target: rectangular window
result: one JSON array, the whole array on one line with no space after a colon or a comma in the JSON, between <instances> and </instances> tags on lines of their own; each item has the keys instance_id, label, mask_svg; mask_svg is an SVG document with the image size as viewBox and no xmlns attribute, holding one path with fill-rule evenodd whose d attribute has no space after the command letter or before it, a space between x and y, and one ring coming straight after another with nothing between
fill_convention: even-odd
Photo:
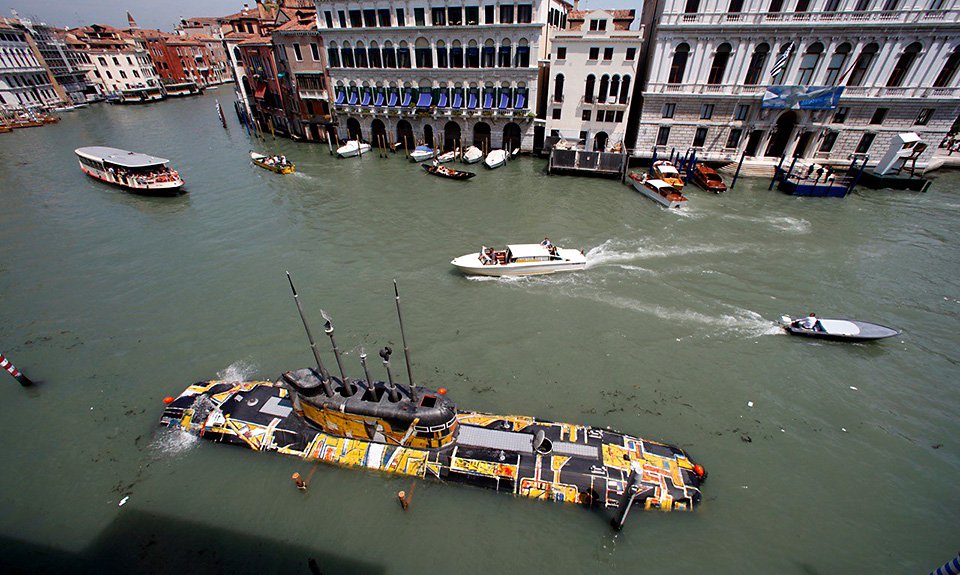
<instances>
[{"instance_id":1,"label":"rectangular window","mask_svg":"<svg viewBox=\"0 0 960 575\"><path fill-rule=\"evenodd\" d=\"M730 131L725 147L725 148L729 148L734 149L738 148L742 136L743 130L738 128L735 128Z\"/></svg>"},{"instance_id":2,"label":"rectangular window","mask_svg":"<svg viewBox=\"0 0 960 575\"><path fill-rule=\"evenodd\" d=\"M485 5L484 10L485 14L485 18L484 23L487 24L495 24L495 6L491 5Z\"/></svg>"},{"instance_id":3,"label":"rectangular window","mask_svg":"<svg viewBox=\"0 0 960 575\"><path fill-rule=\"evenodd\" d=\"M311 53L313 61L319 61L320 59L319 48L317 43L311 43L310 45L311 49Z\"/></svg>"},{"instance_id":4,"label":"rectangular window","mask_svg":"<svg viewBox=\"0 0 960 575\"><path fill-rule=\"evenodd\" d=\"M662 146L667 145L669 138L670 130L670 126L661 126L658 131L656 144Z\"/></svg>"},{"instance_id":5,"label":"rectangular window","mask_svg":"<svg viewBox=\"0 0 960 575\"><path fill-rule=\"evenodd\" d=\"M614 47L608 47L604 48L604 54L603 59L606 61L612 60L614 51Z\"/></svg>"},{"instance_id":6,"label":"rectangular window","mask_svg":"<svg viewBox=\"0 0 960 575\"><path fill-rule=\"evenodd\" d=\"M635 58L636 52L636 48L627 48L626 51L625 60L630 61L634 60Z\"/></svg>"},{"instance_id":7,"label":"rectangular window","mask_svg":"<svg viewBox=\"0 0 960 575\"><path fill-rule=\"evenodd\" d=\"M293 49L296 61L302 61L302 55L300 45L295 43L294 45L293 43Z\"/></svg>"},{"instance_id":8,"label":"rectangular window","mask_svg":"<svg viewBox=\"0 0 960 575\"><path fill-rule=\"evenodd\" d=\"M749 113L750 105L741 104L737 106L735 113L734 120L741 121L745 121Z\"/></svg>"},{"instance_id":9,"label":"rectangular window","mask_svg":"<svg viewBox=\"0 0 960 575\"><path fill-rule=\"evenodd\" d=\"M376 27L376 9L364 9L363 13L364 27Z\"/></svg>"},{"instance_id":10,"label":"rectangular window","mask_svg":"<svg viewBox=\"0 0 960 575\"><path fill-rule=\"evenodd\" d=\"M557 50L557 54L556 58L559 60L564 60L566 57L566 47L558 47Z\"/></svg>"},{"instance_id":11,"label":"rectangular window","mask_svg":"<svg viewBox=\"0 0 960 575\"><path fill-rule=\"evenodd\" d=\"M525 23L532 23L532 5L528 4L521 4L517 6L517 22L522 24Z\"/></svg>"},{"instance_id":12,"label":"rectangular window","mask_svg":"<svg viewBox=\"0 0 960 575\"><path fill-rule=\"evenodd\" d=\"M415 26L425 26L425 12L424 8L414 8Z\"/></svg>"},{"instance_id":13,"label":"rectangular window","mask_svg":"<svg viewBox=\"0 0 960 575\"><path fill-rule=\"evenodd\" d=\"M345 28L347 27L346 20L346 16L344 10L339 10L338 13L339 24L341 28Z\"/></svg>"},{"instance_id":14,"label":"rectangular window","mask_svg":"<svg viewBox=\"0 0 960 575\"><path fill-rule=\"evenodd\" d=\"M711 119L713 114L714 108L714 104L703 104L701 110L701 114L700 119Z\"/></svg>"},{"instance_id":15,"label":"rectangular window","mask_svg":"<svg viewBox=\"0 0 960 575\"><path fill-rule=\"evenodd\" d=\"M464 8L465 14L465 25L479 25L479 6L468 6Z\"/></svg>"},{"instance_id":16,"label":"rectangular window","mask_svg":"<svg viewBox=\"0 0 960 575\"><path fill-rule=\"evenodd\" d=\"M348 13L350 22L350 26L354 28L363 27L363 21L362 14L361 10L349 10Z\"/></svg>"},{"instance_id":17,"label":"rectangular window","mask_svg":"<svg viewBox=\"0 0 960 575\"><path fill-rule=\"evenodd\" d=\"M599 57L599 48L597 47L593 47L589 49L589 53L588 60L597 60Z\"/></svg>"},{"instance_id":18,"label":"rectangular window","mask_svg":"<svg viewBox=\"0 0 960 575\"><path fill-rule=\"evenodd\" d=\"M615 119L614 121L618 123L622 122L624 115L624 111L620 110L615 112Z\"/></svg>"},{"instance_id":19,"label":"rectangular window","mask_svg":"<svg viewBox=\"0 0 960 575\"><path fill-rule=\"evenodd\" d=\"M119 66L119 62L117 57L113 56L115 57L112 58L114 65Z\"/></svg>"},{"instance_id":20,"label":"rectangular window","mask_svg":"<svg viewBox=\"0 0 960 575\"><path fill-rule=\"evenodd\" d=\"M871 118L869 124L882 124L888 112L888 108L877 108Z\"/></svg>"},{"instance_id":21,"label":"rectangular window","mask_svg":"<svg viewBox=\"0 0 960 575\"><path fill-rule=\"evenodd\" d=\"M500 5L500 24L514 24L514 5Z\"/></svg>"},{"instance_id":22,"label":"rectangular window","mask_svg":"<svg viewBox=\"0 0 960 575\"><path fill-rule=\"evenodd\" d=\"M382 27L391 27L390 17L390 13L389 9L379 9L377 10L379 26Z\"/></svg>"},{"instance_id":23,"label":"rectangular window","mask_svg":"<svg viewBox=\"0 0 960 575\"><path fill-rule=\"evenodd\" d=\"M818 152L827 153L831 152L835 144L839 132L832 131L828 131L824 133Z\"/></svg>"},{"instance_id":24,"label":"rectangular window","mask_svg":"<svg viewBox=\"0 0 960 575\"><path fill-rule=\"evenodd\" d=\"M875 138L877 134L871 133L865 133L862 137L855 151L856 153L863 154L867 153Z\"/></svg>"},{"instance_id":25,"label":"rectangular window","mask_svg":"<svg viewBox=\"0 0 960 575\"><path fill-rule=\"evenodd\" d=\"M916 125L927 125L934 113L935 109L922 109L918 115L914 123Z\"/></svg>"},{"instance_id":26,"label":"rectangular window","mask_svg":"<svg viewBox=\"0 0 960 575\"><path fill-rule=\"evenodd\" d=\"M590 132L586 131L581 131L579 134L579 141L585 143L588 138Z\"/></svg>"},{"instance_id":27,"label":"rectangular window","mask_svg":"<svg viewBox=\"0 0 960 575\"><path fill-rule=\"evenodd\" d=\"M452 26L459 26L463 25L462 10L460 7L450 7L447 14L448 18L448 24Z\"/></svg>"},{"instance_id":28,"label":"rectangular window","mask_svg":"<svg viewBox=\"0 0 960 575\"><path fill-rule=\"evenodd\" d=\"M432 8L431 13L432 24L435 26L442 26L446 24L446 9L442 7L438 8L434 7L436 8ZM415 13L419 10L423 9L415 9Z\"/></svg>"},{"instance_id":29,"label":"rectangular window","mask_svg":"<svg viewBox=\"0 0 960 575\"><path fill-rule=\"evenodd\" d=\"M698 127L695 133L695 136L693 140L692 146L697 147L702 147L705 143L707 136L708 129L705 127Z\"/></svg>"},{"instance_id":30,"label":"rectangular window","mask_svg":"<svg viewBox=\"0 0 960 575\"><path fill-rule=\"evenodd\" d=\"M561 108L554 108L552 112L552 119L557 120L561 119Z\"/></svg>"},{"instance_id":31,"label":"rectangular window","mask_svg":"<svg viewBox=\"0 0 960 575\"><path fill-rule=\"evenodd\" d=\"M591 119L591 110L589 109L584 109L582 113L582 120L585 121L590 121Z\"/></svg>"},{"instance_id":32,"label":"rectangular window","mask_svg":"<svg viewBox=\"0 0 960 575\"><path fill-rule=\"evenodd\" d=\"M662 114L662 118L673 118L675 113L676 103L665 103L663 107Z\"/></svg>"},{"instance_id":33,"label":"rectangular window","mask_svg":"<svg viewBox=\"0 0 960 575\"><path fill-rule=\"evenodd\" d=\"M396 14L397 26L403 27L406 26L405 13L403 8L396 8Z\"/></svg>"},{"instance_id":34,"label":"rectangular window","mask_svg":"<svg viewBox=\"0 0 960 575\"><path fill-rule=\"evenodd\" d=\"M606 19L590 19L590 31L602 31L606 30Z\"/></svg>"},{"instance_id":35,"label":"rectangular window","mask_svg":"<svg viewBox=\"0 0 960 575\"><path fill-rule=\"evenodd\" d=\"M122 79L126 79L127 77L127 75L125 71L124 70L120 70L120 72L119 72Z\"/></svg>"},{"instance_id":36,"label":"rectangular window","mask_svg":"<svg viewBox=\"0 0 960 575\"><path fill-rule=\"evenodd\" d=\"M840 124L844 123L848 115L849 111L849 107L838 107L834 115L832 122L835 123Z\"/></svg>"},{"instance_id":37,"label":"rectangular window","mask_svg":"<svg viewBox=\"0 0 960 575\"><path fill-rule=\"evenodd\" d=\"M326 27L329 28L333 28L333 24L332 13L331 11L325 11L325 14L324 12Z\"/></svg>"}]
</instances>

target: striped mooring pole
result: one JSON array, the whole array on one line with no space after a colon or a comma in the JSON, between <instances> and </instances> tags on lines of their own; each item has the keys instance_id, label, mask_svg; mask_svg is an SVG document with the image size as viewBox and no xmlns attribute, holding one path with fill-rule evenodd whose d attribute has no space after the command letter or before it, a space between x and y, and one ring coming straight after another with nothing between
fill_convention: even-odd
<instances>
[{"instance_id":1,"label":"striped mooring pole","mask_svg":"<svg viewBox=\"0 0 960 575\"><path fill-rule=\"evenodd\" d=\"M956 575L960 574L960 553L958 555L934 571L930 572L930 575Z\"/></svg>"},{"instance_id":2,"label":"striped mooring pole","mask_svg":"<svg viewBox=\"0 0 960 575\"><path fill-rule=\"evenodd\" d=\"M22 386L26 387L31 385L34 383L19 371L3 354L0 354L0 368L4 369L14 377Z\"/></svg>"}]
</instances>

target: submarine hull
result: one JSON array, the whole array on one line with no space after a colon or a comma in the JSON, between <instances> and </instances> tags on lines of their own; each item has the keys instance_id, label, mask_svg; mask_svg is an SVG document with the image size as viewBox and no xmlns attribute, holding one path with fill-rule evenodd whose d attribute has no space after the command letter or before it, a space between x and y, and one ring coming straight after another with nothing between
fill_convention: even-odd
<instances>
[{"instance_id":1,"label":"submarine hull","mask_svg":"<svg viewBox=\"0 0 960 575\"><path fill-rule=\"evenodd\" d=\"M692 510L700 503L702 478L686 453L678 448L605 429L545 421L525 416L504 416L457 410L456 419L459 427L454 441L439 448L416 448L381 431L376 418L356 416L351 425L337 435L321 429L297 412L290 391L279 382L260 381L242 382L206 381L192 385L165 408L160 425L200 435L204 439L243 446L258 451L271 451L344 466L359 467L423 478L463 483L527 497L611 509L621 507L632 495L634 507L663 510Z\"/></svg>"}]
</instances>

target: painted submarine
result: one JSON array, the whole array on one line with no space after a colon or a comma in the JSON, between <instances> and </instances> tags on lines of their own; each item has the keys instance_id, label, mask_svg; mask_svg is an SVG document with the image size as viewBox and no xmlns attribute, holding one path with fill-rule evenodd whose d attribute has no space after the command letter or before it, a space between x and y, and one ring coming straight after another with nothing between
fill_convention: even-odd
<instances>
[{"instance_id":1,"label":"painted submarine","mask_svg":"<svg viewBox=\"0 0 960 575\"><path fill-rule=\"evenodd\" d=\"M409 476L470 484L532 498L584 505L613 511L612 525L621 529L632 506L665 511L694 509L701 501L700 487L707 473L680 448L600 428L540 420L529 416L490 414L459 410L442 387L436 390L416 385L412 379L396 281L394 287L409 384L395 382L390 365L391 348L385 347L379 352L388 380L376 381L370 376L365 353L359 354L365 380L346 377L331 320L325 316L325 333L329 336L340 377L330 375L321 359L290 275L286 274L318 367L285 372L275 381L203 381L190 386L177 399L170 398L159 423L196 434L205 439L353 467L362 467Z\"/></svg>"}]
</instances>

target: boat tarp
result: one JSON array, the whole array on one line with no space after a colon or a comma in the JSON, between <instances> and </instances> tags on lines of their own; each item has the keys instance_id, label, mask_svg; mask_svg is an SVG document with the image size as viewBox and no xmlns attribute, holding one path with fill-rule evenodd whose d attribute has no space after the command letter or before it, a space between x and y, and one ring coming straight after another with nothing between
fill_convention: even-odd
<instances>
[{"instance_id":1,"label":"boat tarp","mask_svg":"<svg viewBox=\"0 0 960 575\"><path fill-rule=\"evenodd\" d=\"M397 105L398 97L397 93L392 91L389 95L388 106L393 107Z\"/></svg>"},{"instance_id":2,"label":"boat tarp","mask_svg":"<svg viewBox=\"0 0 960 575\"><path fill-rule=\"evenodd\" d=\"M461 109L463 101L462 95L459 91L453 94L452 108L457 109Z\"/></svg>"},{"instance_id":3,"label":"boat tarp","mask_svg":"<svg viewBox=\"0 0 960 575\"><path fill-rule=\"evenodd\" d=\"M433 149L428 146L424 145L421 145L416 147L414 151L419 152L427 152L432 154L433 153Z\"/></svg>"},{"instance_id":4,"label":"boat tarp","mask_svg":"<svg viewBox=\"0 0 960 575\"><path fill-rule=\"evenodd\" d=\"M507 246L513 258L521 258L544 257L549 258L551 255L548 249L540 244L516 244Z\"/></svg>"},{"instance_id":5,"label":"boat tarp","mask_svg":"<svg viewBox=\"0 0 960 575\"><path fill-rule=\"evenodd\" d=\"M418 98L417 105L418 108L427 108L431 106L432 102L432 95L428 92L426 93L421 93Z\"/></svg>"},{"instance_id":6,"label":"boat tarp","mask_svg":"<svg viewBox=\"0 0 960 575\"><path fill-rule=\"evenodd\" d=\"M412 94L411 92L407 92L403 94L402 106L405 107L411 106L410 105L412 98Z\"/></svg>"},{"instance_id":7,"label":"boat tarp","mask_svg":"<svg viewBox=\"0 0 960 575\"><path fill-rule=\"evenodd\" d=\"M98 146L84 147L76 149L75 153L80 156L95 161L100 161L114 165L127 168L139 168L162 165L166 164L169 160L140 153L110 147Z\"/></svg>"},{"instance_id":8,"label":"boat tarp","mask_svg":"<svg viewBox=\"0 0 960 575\"><path fill-rule=\"evenodd\" d=\"M500 98L500 102L498 108L498 109L503 110L509 107L510 98L508 93L502 93Z\"/></svg>"},{"instance_id":9,"label":"boat tarp","mask_svg":"<svg viewBox=\"0 0 960 575\"><path fill-rule=\"evenodd\" d=\"M516 96L514 108L517 109L523 109L525 106L525 94L519 92Z\"/></svg>"},{"instance_id":10,"label":"boat tarp","mask_svg":"<svg viewBox=\"0 0 960 575\"><path fill-rule=\"evenodd\" d=\"M437 107L443 108L447 107L448 100L447 93L442 91L439 95L438 104L437 102Z\"/></svg>"}]
</instances>

